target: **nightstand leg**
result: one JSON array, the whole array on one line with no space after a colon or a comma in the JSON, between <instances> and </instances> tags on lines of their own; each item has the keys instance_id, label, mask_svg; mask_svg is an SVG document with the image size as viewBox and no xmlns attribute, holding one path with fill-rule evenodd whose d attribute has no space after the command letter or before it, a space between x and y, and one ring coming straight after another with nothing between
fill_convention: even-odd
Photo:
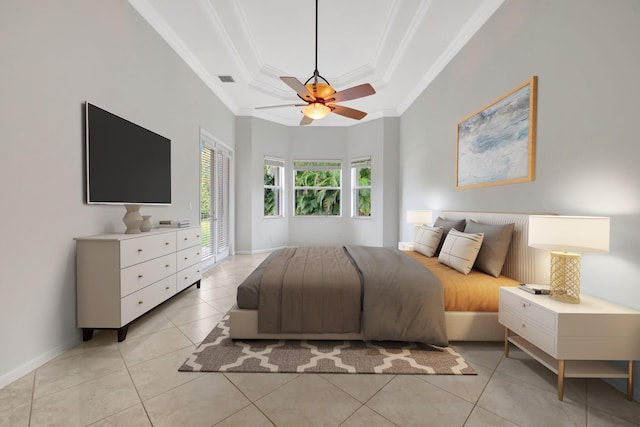
<instances>
[{"instance_id":1,"label":"nightstand leg","mask_svg":"<svg viewBox=\"0 0 640 427\"><path fill-rule=\"evenodd\" d=\"M509 329L505 327L504 338L504 355L507 359L509 356L509 340L508 342L509 334Z\"/></svg>"},{"instance_id":2,"label":"nightstand leg","mask_svg":"<svg viewBox=\"0 0 640 427\"><path fill-rule=\"evenodd\" d=\"M563 400L564 388L565 363L565 360L559 360L558 363L558 398L561 402Z\"/></svg>"},{"instance_id":3,"label":"nightstand leg","mask_svg":"<svg viewBox=\"0 0 640 427\"><path fill-rule=\"evenodd\" d=\"M630 360L629 362L628 360L628 370L627 391L627 397L629 401L633 401L634 387L633 375L634 367L634 361Z\"/></svg>"}]
</instances>

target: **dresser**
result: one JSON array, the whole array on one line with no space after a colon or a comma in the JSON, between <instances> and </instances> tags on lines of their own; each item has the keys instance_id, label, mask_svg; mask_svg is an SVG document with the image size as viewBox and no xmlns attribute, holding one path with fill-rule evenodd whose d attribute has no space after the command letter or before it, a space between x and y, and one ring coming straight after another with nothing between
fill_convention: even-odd
<instances>
[{"instance_id":1,"label":"dresser","mask_svg":"<svg viewBox=\"0 0 640 427\"><path fill-rule=\"evenodd\" d=\"M87 341L92 338L94 329L118 329L118 341L123 341L126 337L128 326L132 321L193 284L200 288L201 273L201 232L199 227L176 229L154 229L149 232L137 234L107 234L75 238L76 248L77 326L83 330L83 340Z\"/></svg>"},{"instance_id":2,"label":"dresser","mask_svg":"<svg viewBox=\"0 0 640 427\"><path fill-rule=\"evenodd\" d=\"M546 295L533 295L517 288L502 287L500 291L499 314L499 321L505 328L505 356L509 357L509 345L513 344L558 375L558 398L562 401L564 390L564 379L573 377L596 378L623 378L627 380L627 398L633 400L633 360L640 360L640 312L635 310L583 294L580 295L581 304L570 304L552 300ZM625 369L609 361L625 361Z\"/></svg>"}]
</instances>

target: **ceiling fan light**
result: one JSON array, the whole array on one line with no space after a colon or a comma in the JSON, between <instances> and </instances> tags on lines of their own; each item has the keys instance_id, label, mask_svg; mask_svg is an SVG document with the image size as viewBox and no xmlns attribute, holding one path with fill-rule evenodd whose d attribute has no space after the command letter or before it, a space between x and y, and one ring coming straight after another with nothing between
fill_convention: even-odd
<instances>
[{"instance_id":1,"label":"ceiling fan light","mask_svg":"<svg viewBox=\"0 0 640 427\"><path fill-rule=\"evenodd\" d=\"M312 119L316 120L321 119L325 117L330 113L331 113L331 109L325 105L320 103L311 103L302 109L302 113L306 116Z\"/></svg>"},{"instance_id":2,"label":"ceiling fan light","mask_svg":"<svg viewBox=\"0 0 640 427\"><path fill-rule=\"evenodd\" d=\"M336 92L329 84L321 83L317 83L314 91L313 83L309 83L304 86L309 90L309 92L313 93L316 98L328 99Z\"/></svg>"}]
</instances>

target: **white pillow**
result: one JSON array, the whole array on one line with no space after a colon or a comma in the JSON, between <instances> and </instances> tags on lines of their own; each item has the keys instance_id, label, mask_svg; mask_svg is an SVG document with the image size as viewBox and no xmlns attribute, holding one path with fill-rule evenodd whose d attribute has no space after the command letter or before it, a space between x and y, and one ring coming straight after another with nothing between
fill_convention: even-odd
<instances>
[{"instance_id":1,"label":"white pillow","mask_svg":"<svg viewBox=\"0 0 640 427\"><path fill-rule=\"evenodd\" d=\"M452 228L449 232L445 240L439 255L439 262L453 268L458 271L466 275L470 272L477 257L484 237L484 233L473 233L475 234L464 233Z\"/></svg>"},{"instance_id":2,"label":"white pillow","mask_svg":"<svg viewBox=\"0 0 640 427\"><path fill-rule=\"evenodd\" d=\"M442 237L443 231L443 227L432 227L423 225L418 228L415 234L413 250L422 254L428 257L433 257Z\"/></svg>"}]
</instances>

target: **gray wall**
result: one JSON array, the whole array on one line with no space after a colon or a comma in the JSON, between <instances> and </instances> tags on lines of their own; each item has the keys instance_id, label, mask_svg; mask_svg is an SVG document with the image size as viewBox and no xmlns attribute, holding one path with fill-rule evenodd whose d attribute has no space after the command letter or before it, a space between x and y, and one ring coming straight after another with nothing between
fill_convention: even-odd
<instances>
[{"instance_id":1,"label":"gray wall","mask_svg":"<svg viewBox=\"0 0 640 427\"><path fill-rule=\"evenodd\" d=\"M124 231L123 206L84 205L83 134L83 102L88 101L172 139L172 175L173 203L172 207L142 207L141 212L152 215L152 223L164 218L186 218L197 224L199 204L199 126L203 127L227 145L233 146L235 138L234 116L211 92L133 8L125 0L95 1L30 2L14 0L1 2L0 7L0 150L0 183L2 202L0 217L5 225L0 245L0 336L2 340L0 355L0 387L55 356L80 340L80 333L76 326L75 288L75 236Z\"/></svg>"},{"instance_id":2,"label":"gray wall","mask_svg":"<svg viewBox=\"0 0 640 427\"><path fill-rule=\"evenodd\" d=\"M584 254L582 261L582 290L640 310L640 253L637 249L640 225L640 141L635 130L638 121L640 90L638 75L640 68L640 2L633 0L600 1L596 0L547 0L541 1L507 0L434 81L402 116L400 134L401 236L404 241L411 238L411 227L401 222L406 209L435 209L534 212L548 212L567 215L602 215L611 217L611 250L609 254ZM467 190L455 190L456 123L533 75L539 75L536 178L534 182Z\"/></svg>"}]
</instances>

